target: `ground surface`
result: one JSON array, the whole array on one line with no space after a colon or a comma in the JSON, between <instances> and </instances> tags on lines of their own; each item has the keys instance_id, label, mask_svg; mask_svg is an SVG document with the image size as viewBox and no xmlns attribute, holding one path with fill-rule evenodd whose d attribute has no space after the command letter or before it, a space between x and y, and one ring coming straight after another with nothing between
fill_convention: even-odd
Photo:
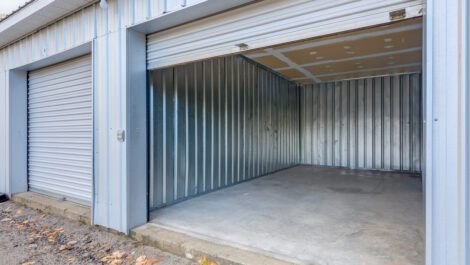
<instances>
[{"instance_id":1,"label":"ground surface","mask_svg":"<svg viewBox=\"0 0 470 265\"><path fill-rule=\"evenodd\" d=\"M277 257L304 264L347 265L417 265L424 264L424 221L421 186L421 181L419 177L407 174L299 166L198 197L152 213L152 222L167 229L210 240L220 243L262 252Z\"/></svg>"},{"instance_id":2,"label":"ground surface","mask_svg":"<svg viewBox=\"0 0 470 265\"><path fill-rule=\"evenodd\" d=\"M69 264L131 264L146 265L163 264L182 265L191 264L190 261L162 252L157 249L140 244L124 236L108 232L98 228L86 225L73 221L49 215L20 206L12 202L0 203L0 264L5 265L23 264L27 265L36 264L58 265Z\"/></svg>"}]
</instances>

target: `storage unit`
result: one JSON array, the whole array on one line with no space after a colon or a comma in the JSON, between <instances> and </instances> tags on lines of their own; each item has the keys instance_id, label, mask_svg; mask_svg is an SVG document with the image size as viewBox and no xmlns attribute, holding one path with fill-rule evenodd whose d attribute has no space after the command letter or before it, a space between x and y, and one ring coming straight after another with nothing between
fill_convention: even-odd
<instances>
[{"instance_id":1,"label":"storage unit","mask_svg":"<svg viewBox=\"0 0 470 265\"><path fill-rule=\"evenodd\" d=\"M422 170L423 114L421 79L422 21L419 17L407 20L321 37L307 39L265 47L236 55L222 56L184 64L150 70L150 209L160 208L176 202L294 166L302 164L307 165L406 172L420 174ZM187 51L187 58L200 58L198 54L212 55L219 42L190 33L181 35L173 33L185 31L186 26L147 36L148 68L179 62L181 52L169 53L183 43L198 40L209 43ZM197 27L212 26L218 21L214 18L195 23ZM218 39L228 30L225 24L219 27ZM166 43L179 43L161 50L157 47ZM280 34L283 24L276 28L268 34ZM233 38L241 37L234 33ZM164 37L171 34L171 39Z\"/></svg>"},{"instance_id":2,"label":"storage unit","mask_svg":"<svg viewBox=\"0 0 470 265\"><path fill-rule=\"evenodd\" d=\"M308 38L286 43L275 37L290 31L289 40L303 36L296 26L283 28L287 22L277 24L271 20L243 19L231 21L229 12L219 24L216 17L148 36L147 56L150 79L150 200L151 222L187 234L208 236L250 249L272 251L295 263L382 264L388 259L391 263L416 264L424 262L424 234L421 179L423 134L422 47L422 21L419 17L325 36ZM247 43L233 46L241 49L261 45L258 41L275 44L233 55L226 48L242 37ZM253 35L262 20L262 26L273 25L272 30ZM344 235L354 234L365 225L369 226L359 237L360 241ZM351 253L344 247L333 250L335 245L356 245ZM306 3L303 10L295 9L300 15L312 3ZM410 253L401 254L402 248L410 248ZM394 233L405 239L393 239ZM383 252L387 258L375 255ZM228 25L238 29L234 33ZM249 14L256 14L255 7Z\"/></svg>"},{"instance_id":3,"label":"storage unit","mask_svg":"<svg viewBox=\"0 0 470 265\"><path fill-rule=\"evenodd\" d=\"M91 56L87 55L58 64L29 72L28 77L28 182L29 190L49 195L62 197L66 199L90 205L92 196L93 156L93 101Z\"/></svg>"}]
</instances>

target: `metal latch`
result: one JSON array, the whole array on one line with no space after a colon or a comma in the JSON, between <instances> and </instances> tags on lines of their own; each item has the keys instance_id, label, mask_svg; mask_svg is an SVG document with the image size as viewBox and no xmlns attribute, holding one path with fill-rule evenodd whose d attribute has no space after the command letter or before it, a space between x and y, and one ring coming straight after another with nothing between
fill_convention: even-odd
<instances>
[{"instance_id":1,"label":"metal latch","mask_svg":"<svg viewBox=\"0 0 470 265\"><path fill-rule=\"evenodd\" d=\"M398 10L389 12L389 17L391 21L401 19L406 18L406 9L402 9Z\"/></svg>"},{"instance_id":2,"label":"metal latch","mask_svg":"<svg viewBox=\"0 0 470 265\"><path fill-rule=\"evenodd\" d=\"M124 142L125 140L125 131L123 130L117 130L117 140L120 142Z\"/></svg>"},{"instance_id":3,"label":"metal latch","mask_svg":"<svg viewBox=\"0 0 470 265\"><path fill-rule=\"evenodd\" d=\"M245 51L249 49L249 46L245 43L240 43L235 45L237 50L240 51Z\"/></svg>"}]
</instances>

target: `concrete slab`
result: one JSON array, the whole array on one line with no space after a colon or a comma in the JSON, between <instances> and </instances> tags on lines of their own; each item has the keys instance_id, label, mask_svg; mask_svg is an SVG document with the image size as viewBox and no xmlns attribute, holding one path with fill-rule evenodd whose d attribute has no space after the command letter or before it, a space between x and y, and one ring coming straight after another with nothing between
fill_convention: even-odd
<instances>
[{"instance_id":1,"label":"concrete slab","mask_svg":"<svg viewBox=\"0 0 470 265\"><path fill-rule=\"evenodd\" d=\"M15 202L26 206L35 209L39 210L58 216L81 222L87 224L91 224L91 210L90 208L73 202L61 200L48 196L32 192L25 192L23 193L14 194L11 199Z\"/></svg>"},{"instance_id":2,"label":"concrete slab","mask_svg":"<svg viewBox=\"0 0 470 265\"><path fill-rule=\"evenodd\" d=\"M407 265L424 264L424 216L421 186L421 179L412 175L387 172L361 171L305 166L299 166L192 199L151 213L152 223L163 229L217 244L247 250L290 262L302 264L328 264Z\"/></svg>"}]
</instances>

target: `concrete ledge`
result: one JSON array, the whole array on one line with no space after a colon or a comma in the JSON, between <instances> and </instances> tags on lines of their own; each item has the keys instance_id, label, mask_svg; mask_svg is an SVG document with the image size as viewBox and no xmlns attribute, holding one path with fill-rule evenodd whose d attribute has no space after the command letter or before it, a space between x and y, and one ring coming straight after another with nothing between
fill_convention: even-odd
<instances>
[{"instance_id":1,"label":"concrete ledge","mask_svg":"<svg viewBox=\"0 0 470 265\"><path fill-rule=\"evenodd\" d=\"M40 194L32 192L26 192L22 193L19 193L12 196L11 200L19 204L51 214L69 219L78 221L82 223L89 224L91 223L91 212L90 208L79 204L75 203L69 201L59 200L55 198Z\"/></svg>"},{"instance_id":2,"label":"concrete ledge","mask_svg":"<svg viewBox=\"0 0 470 265\"><path fill-rule=\"evenodd\" d=\"M216 262L219 265L229 264L230 265L257 265L261 264L280 265L295 264L289 262L280 260L273 257L269 257L264 254L241 249L227 245L223 245L190 236L186 234L173 231L163 228L154 224L149 223L131 230L131 237L146 244L174 254L183 257L197 261L204 257Z\"/></svg>"}]
</instances>

